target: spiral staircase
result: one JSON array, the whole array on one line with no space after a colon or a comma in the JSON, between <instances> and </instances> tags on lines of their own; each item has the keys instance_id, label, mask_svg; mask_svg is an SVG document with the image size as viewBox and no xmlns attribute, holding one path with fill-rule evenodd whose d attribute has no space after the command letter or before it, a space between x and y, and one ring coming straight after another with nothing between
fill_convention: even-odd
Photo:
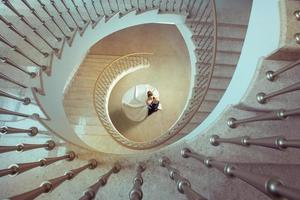
<instances>
[{"instance_id":1,"label":"spiral staircase","mask_svg":"<svg viewBox=\"0 0 300 200\"><path fill-rule=\"evenodd\" d=\"M36 1L24 0L16 1L3 0L0 6L0 13L1 103L1 134L0 199L7 199L166 199L300 199L300 182L297 177L300 173L299 146L299 103L300 27L300 2L295 0L264 1L208 0L106 0ZM151 65L153 55L137 53L133 56L106 56L102 68L95 64L95 74L88 88L92 91L83 95L85 100L94 102L85 109L92 109L93 115L99 118L98 127L101 134L84 138L75 132L78 121L67 114L73 112L72 105L66 106L66 96L82 86L78 80L91 57L88 52L92 45L109 35L126 28L147 23L160 23L175 24L183 37L190 61L190 86L185 105L167 131L150 141L137 142L127 138L115 128L111 122L107 107L111 91L121 77Z\"/></svg>"}]
</instances>

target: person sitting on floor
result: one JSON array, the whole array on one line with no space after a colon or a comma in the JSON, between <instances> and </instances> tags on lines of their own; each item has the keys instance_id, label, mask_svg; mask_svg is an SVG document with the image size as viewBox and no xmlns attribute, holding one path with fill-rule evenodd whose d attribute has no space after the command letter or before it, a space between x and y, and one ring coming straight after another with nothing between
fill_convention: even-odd
<instances>
[{"instance_id":1,"label":"person sitting on floor","mask_svg":"<svg viewBox=\"0 0 300 200\"><path fill-rule=\"evenodd\" d=\"M159 111L159 100L157 96L156 98L153 94L153 92L149 91L147 91L147 98L146 103L148 106L148 116L157 111L158 109Z\"/></svg>"}]
</instances>

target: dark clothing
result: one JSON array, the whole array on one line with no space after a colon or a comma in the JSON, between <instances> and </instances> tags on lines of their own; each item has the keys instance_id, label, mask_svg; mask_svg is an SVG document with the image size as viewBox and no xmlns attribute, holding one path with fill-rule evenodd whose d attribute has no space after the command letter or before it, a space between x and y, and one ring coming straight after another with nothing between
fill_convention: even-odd
<instances>
[{"instance_id":1,"label":"dark clothing","mask_svg":"<svg viewBox=\"0 0 300 200\"><path fill-rule=\"evenodd\" d=\"M148 106L148 116L157 111L159 106L159 102L157 103L152 103L149 105Z\"/></svg>"}]
</instances>

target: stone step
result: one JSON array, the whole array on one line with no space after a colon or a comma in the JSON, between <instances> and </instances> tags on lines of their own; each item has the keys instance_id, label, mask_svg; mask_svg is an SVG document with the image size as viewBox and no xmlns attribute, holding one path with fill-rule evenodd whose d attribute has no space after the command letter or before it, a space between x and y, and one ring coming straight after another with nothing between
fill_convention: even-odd
<instances>
[{"instance_id":1,"label":"stone step","mask_svg":"<svg viewBox=\"0 0 300 200\"><path fill-rule=\"evenodd\" d=\"M199 124L207 118L207 116L211 113L209 112L200 111L196 112L196 113L189 123Z\"/></svg>"},{"instance_id":2,"label":"stone step","mask_svg":"<svg viewBox=\"0 0 300 200\"><path fill-rule=\"evenodd\" d=\"M236 52L228 51L217 51L216 54L216 58L215 62L218 63L230 65L236 65L238 62L240 54ZM198 59L199 60L203 58L203 56L199 55L199 51L196 50L196 55Z\"/></svg>"},{"instance_id":3,"label":"stone step","mask_svg":"<svg viewBox=\"0 0 300 200\"><path fill-rule=\"evenodd\" d=\"M201 112L209 113L210 112L214 109L218 102L219 101L213 100L209 100L205 99L202 103L198 111Z\"/></svg>"},{"instance_id":4,"label":"stone step","mask_svg":"<svg viewBox=\"0 0 300 200\"><path fill-rule=\"evenodd\" d=\"M230 79L222 77L216 77L212 79L210 85L210 87L208 88L217 89L226 90L230 82Z\"/></svg>"}]
</instances>

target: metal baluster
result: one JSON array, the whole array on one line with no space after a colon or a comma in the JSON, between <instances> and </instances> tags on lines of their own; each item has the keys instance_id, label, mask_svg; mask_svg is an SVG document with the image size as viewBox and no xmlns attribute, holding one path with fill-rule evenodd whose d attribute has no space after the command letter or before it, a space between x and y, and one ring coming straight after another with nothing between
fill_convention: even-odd
<instances>
[{"instance_id":1,"label":"metal baluster","mask_svg":"<svg viewBox=\"0 0 300 200\"><path fill-rule=\"evenodd\" d=\"M48 193L52 191L60 185L65 181L67 180L71 180L79 174L79 173L88 168L91 169L95 169L97 166L97 161L93 159L94 160L90 160L88 164L76 169L71 170L65 173L65 175L52 179L49 180L44 182L37 188L19 195L14 196L9 198L11 200L31 200L36 198L42 194L44 193Z\"/></svg>"},{"instance_id":2,"label":"metal baluster","mask_svg":"<svg viewBox=\"0 0 300 200\"><path fill-rule=\"evenodd\" d=\"M206 157L203 155L192 152L189 148L184 148L181 152L182 157L187 158L191 157L201 162L207 167L213 167L217 169L228 177L234 177L238 178L254 187L262 192L272 198L279 199L286 199L295 200L299 199L300 194L300 190L291 187L287 187L280 179L276 177L272 177L255 173L240 169L231 163L224 162L213 160L212 158Z\"/></svg>"},{"instance_id":3,"label":"metal baluster","mask_svg":"<svg viewBox=\"0 0 300 200\"><path fill-rule=\"evenodd\" d=\"M40 5L44 11L50 18L51 20L59 30L60 31L62 35L68 39L70 39L70 36L66 35L62 29L58 24L55 19L54 16L52 16L46 7L47 6L40 1L42 0L37 0L37 1Z\"/></svg>"},{"instance_id":4,"label":"metal baluster","mask_svg":"<svg viewBox=\"0 0 300 200\"><path fill-rule=\"evenodd\" d=\"M96 195L100 188L101 187L103 187L107 182L112 173L118 173L121 169L121 165L119 164L115 164L112 169L102 176L101 176L97 182L88 188L88 189L79 200L90 200L94 199Z\"/></svg>"},{"instance_id":5,"label":"metal baluster","mask_svg":"<svg viewBox=\"0 0 300 200\"><path fill-rule=\"evenodd\" d=\"M11 47L13 51L15 51L21 55L26 58L37 66L41 68L42 70L46 70L47 68L47 66L39 64L31 58L28 56L20 49L16 46L12 44L0 34L0 41L7 45L7 46Z\"/></svg>"},{"instance_id":6,"label":"metal baluster","mask_svg":"<svg viewBox=\"0 0 300 200\"><path fill-rule=\"evenodd\" d=\"M49 151L55 148L56 145L54 141L53 140L49 140L44 144L26 144L24 143L18 144L15 146L0 146L0 153L3 153L13 151L22 152L34 149L40 148L44 148Z\"/></svg>"},{"instance_id":7,"label":"metal baluster","mask_svg":"<svg viewBox=\"0 0 300 200\"><path fill-rule=\"evenodd\" d=\"M202 19L208 7L210 2L208 1L205 7L204 8L203 12L201 14L199 19L197 19L198 23L197 21L195 28L194 27L193 31L196 32L198 27L202 22ZM204 0L202 0L200 4L199 5L195 19L197 17L200 10L203 4ZM192 23L190 27L193 28L193 24ZM200 31L199 31L198 34L202 32ZM204 26L203 24L202 27Z\"/></svg>"},{"instance_id":8,"label":"metal baluster","mask_svg":"<svg viewBox=\"0 0 300 200\"><path fill-rule=\"evenodd\" d=\"M180 7L179 8L179 12L182 12L183 2L183 0L181 0Z\"/></svg>"},{"instance_id":9,"label":"metal baluster","mask_svg":"<svg viewBox=\"0 0 300 200\"><path fill-rule=\"evenodd\" d=\"M143 197L143 193L141 188L143 184L142 172L144 172L146 168L146 167L145 163L139 163L139 164L136 171L137 171L137 174L135 178L134 179L133 183L134 185L129 194L129 199L132 200L141 200Z\"/></svg>"},{"instance_id":10,"label":"metal baluster","mask_svg":"<svg viewBox=\"0 0 300 200\"><path fill-rule=\"evenodd\" d=\"M294 13L295 18L300 21L300 10L296 10Z\"/></svg>"},{"instance_id":11,"label":"metal baluster","mask_svg":"<svg viewBox=\"0 0 300 200\"><path fill-rule=\"evenodd\" d=\"M161 167L164 167L168 169L170 178L176 182L177 188L179 192L186 195L187 199L192 200L206 200L206 199L191 188L191 183L185 178L181 176L179 171L176 169L170 166L171 162L169 158L165 157L161 157L159 161Z\"/></svg>"},{"instance_id":12,"label":"metal baluster","mask_svg":"<svg viewBox=\"0 0 300 200\"><path fill-rule=\"evenodd\" d=\"M107 0L109 8L111 13L109 14L113 14L114 13L114 9L113 11L110 1L111 0Z\"/></svg>"},{"instance_id":13,"label":"metal baluster","mask_svg":"<svg viewBox=\"0 0 300 200\"><path fill-rule=\"evenodd\" d=\"M300 65L300 59L283 67L281 67L278 71L274 72L275 71L270 71L266 72L266 76L269 81L274 81L278 76L278 75L295 67L299 65Z\"/></svg>"},{"instance_id":14,"label":"metal baluster","mask_svg":"<svg viewBox=\"0 0 300 200\"><path fill-rule=\"evenodd\" d=\"M297 44L300 44L300 33L296 33L294 36L295 40Z\"/></svg>"},{"instance_id":15,"label":"metal baluster","mask_svg":"<svg viewBox=\"0 0 300 200\"><path fill-rule=\"evenodd\" d=\"M17 112L11 111L6 109L0 108L0 114L5 115L12 115L22 117L31 117L31 115Z\"/></svg>"},{"instance_id":16,"label":"metal baluster","mask_svg":"<svg viewBox=\"0 0 300 200\"><path fill-rule=\"evenodd\" d=\"M27 133L30 136L35 136L37 135L39 131L37 127L31 127L28 129L13 128L13 127L2 126L0 129L0 134L3 135L23 133Z\"/></svg>"},{"instance_id":17,"label":"metal baluster","mask_svg":"<svg viewBox=\"0 0 300 200\"><path fill-rule=\"evenodd\" d=\"M221 138L217 135L212 135L209 140L210 142L213 146L217 146L221 143L228 143L245 146L253 145L266 147L269 148L277 149L281 150L289 147L300 148L300 140L293 140L287 139L282 136L278 136L259 138L253 139L247 136L238 137L234 138Z\"/></svg>"},{"instance_id":18,"label":"metal baluster","mask_svg":"<svg viewBox=\"0 0 300 200\"><path fill-rule=\"evenodd\" d=\"M94 11L99 19L100 15L101 16L97 11L94 0L91 1Z\"/></svg>"},{"instance_id":19,"label":"metal baluster","mask_svg":"<svg viewBox=\"0 0 300 200\"><path fill-rule=\"evenodd\" d=\"M70 8L68 8L64 0L61 0L61 1L63 5L67 11L72 20L78 29L81 31L83 28L80 26L79 25L70 11Z\"/></svg>"},{"instance_id":20,"label":"metal baluster","mask_svg":"<svg viewBox=\"0 0 300 200\"><path fill-rule=\"evenodd\" d=\"M132 0L130 0L131 8L132 9L134 9L134 4L133 6Z\"/></svg>"},{"instance_id":21,"label":"metal baluster","mask_svg":"<svg viewBox=\"0 0 300 200\"><path fill-rule=\"evenodd\" d=\"M165 7L166 5L165 10L166 11L168 12L169 8L168 10L169 0L166 0L166 4Z\"/></svg>"},{"instance_id":22,"label":"metal baluster","mask_svg":"<svg viewBox=\"0 0 300 200\"><path fill-rule=\"evenodd\" d=\"M262 92L261 92L256 95L256 100L257 98L258 103L263 104L267 102L267 100L273 97L274 97L284 94L299 90L300 90L300 82L296 83L292 85L276 91L272 92L268 94L266 94Z\"/></svg>"},{"instance_id":23,"label":"metal baluster","mask_svg":"<svg viewBox=\"0 0 300 200\"><path fill-rule=\"evenodd\" d=\"M75 152L71 151L66 154L66 155L58 157L52 157L40 159L40 160L36 162L24 163L19 163L10 165L7 169L0 170L0 177L8 175L12 176L16 176L20 174L35 168L38 167L45 167L58 161L63 160L71 161L74 160L75 156Z\"/></svg>"},{"instance_id":24,"label":"metal baluster","mask_svg":"<svg viewBox=\"0 0 300 200\"><path fill-rule=\"evenodd\" d=\"M176 0L173 0L173 6L172 11L175 12L175 10Z\"/></svg>"},{"instance_id":25,"label":"metal baluster","mask_svg":"<svg viewBox=\"0 0 300 200\"><path fill-rule=\"evenodd\" d=\"M123 0L123 3L124 7L126 13L128 10L125 3L125 0Z\"/></svg>"},{"instance_id":26,"label":"metal baluster","mask_svg":"<svg viewBox=\"0 0 300 200\"><path fill-rule=\"evenodd\" d=\"M23 102L24 105L29 105L31 102L30 98L26 97L25 98L21 98L11 94L9 94L1 90L0 91L0 96L6 97L12 99Z\"/></svg>"},{"instance_id":27,"label":"metal baluster","mask_svg":"<svg viewBox=\"0 0 300 200\"><path fill-rule=\"evenodd\" d=\"M69 30L71 32L75 31L74 30L74 28L70 26L64 18L61 11L59 10L54 0L50 0L51 4L56 11L60 17L61 19Z\"/></svg>"},{"instance_id":28,"label":"metal baluster","mask_svg":"<svg viewBox=\"0 0 300 200\"><path fill-rule=\"evenodd\" d=\"M191 15L195 5L196 1L197 0L193 0L193 2L191 6L192 7L188 7L189 17ZM190 3L190 2L189 1L189 3Z\"/></svg>"},{"instance_id":29,"label":"metal baluster","mask_svg":"<svg viewBox=\"0 0 300 200\"><path fill-rule=\"evenodd\" d=\"M140 4L139 0L137 0L137 13L140 13L141 11Z\"/></svg>"},{"instance_id":30,"label":"metal baluster","mask_svg":"<svg viewBox=\"0 0 300 200\"><path fill-rule=\"evenodd\" d=\"M51 45L36 29L36 28L33 27L24 16L19 13L12 5L8 0L3 0L4 5L7 7L19 17L23 23L24 23L37 35L50 47L53 51L58 52L59 50ZM58 41L61 41L61 38L56 37L57 42Z\"/></svg>"},{"instance_id":31,"label":"metal baluster","mask_svg":"<svg viewBox=\"0 0 300 200\"><path fill-rule=\"evenodd\" d=\"M2 79L14 84L23 88L29 88L27 86L22 83L18 82L13 79L12 79L4 74L0 72L0 79Z\"/></svg>"},{"instance_id":32,"label":"metal baluster","mask_svg":"<svg viewBox=\"0 0 300 200\"><path fill-rule=\"evenodd\" d=\"M24 41L35 49L44 56L46 57L50 54L45 52L44 52L41 50L30 40L23 34L17 30L17 29L13 24L8 22L5 18L0 15L0 20L8 26L8 28L14 32L21 37Z\"/></svg>"},{"instance_id":33,"label":"metal baluster","mask_svg":"<svg viewBox=\"0 0 300 200\"><path fill-rule=\"evenodd\" d=\"M9 58L0 56L0 62L10 65L27 74L32 78L36 77L37 74L33 72L29 72L25 70L21 67L19 66L11 60Z\"/></svg>"},{"instance_id":34,"label":"metal baluster","mask_svg":"<svg viewBox=\"0 0 300 200\"><path fill-rule=\"evenodd\" d=\"M114 0L116 1L117 11L118 12L120 12L120 8L118 0Z\"/></svg>"},{"instance_id":35,"label":"metal baluster","mask_svg":"<svg viewBox=\"0 0 300 200\"><path fill-rule=\"evenodd\" d=\"M35 8L34 10L27 1L28 0L21 0L25 5L38 20L42 23L43 27L47 29L47 30L57 41L61 41L62 39L54 34L54 32L47 26L45 21L41 19L41 17L36 13Z\"/></svg>"},{"instance_id":36,"label":"metal baluster","mask_svg":"<svg viewBox=\"0 0 300 200\"><path fill-rule=\"evenodd\" d=\"M95 22L95 20L93 20L88 10L86 2L83 0L81 0L85 9L86 12L89 18L89 19L92 23L93 25Z\"/></svg>"},{"instance_id":37,"label":"metal baluster","mask_svg":"<svg viewBox=\"0 0 300 200\"><path fill-rule=\"evenodd\" d=\"M84 19L79 11L78 7L75 3L74 0L71 0L71 1L73 4L80 18L83 22L85 25L87 22L88 21Z\"/></svg>"},{"instance_id":38,"label":"metal baluster","mask_svg":"<svg viewBox=\"0 0 300 200\"><path fill-rule=\"evenodd\" d=\"M283 120L290 116L295 116L300 114L300 108L295 108L297 109L288 110L284 110L282 109L263 114L253 117L238 120L234 118L229 118L227 122L227 125L231 128L236 128L238 125L247 123L252 122L270 120Z\"/></svg>"},{"instance_id":39,"label":"metal baluster","mask_svg":"<svg viewBox=\"0 0 300 200\"><path fill-rule=\"evenodd\" d=\"M154 4L155 0L152 0L152 8L155 8L155 2Z\"/></svg>"},{"instance_id":40,"label":"metal baluster","mask_svg":"<svg viewBox=\"0 0 300 200\"><path fill-rule=\"evenodd\" d=\"M109 16L107 15L103 6L102 0L99 0L100 5L104 15L106 18Z\"/></svg>"}]
</instances>

